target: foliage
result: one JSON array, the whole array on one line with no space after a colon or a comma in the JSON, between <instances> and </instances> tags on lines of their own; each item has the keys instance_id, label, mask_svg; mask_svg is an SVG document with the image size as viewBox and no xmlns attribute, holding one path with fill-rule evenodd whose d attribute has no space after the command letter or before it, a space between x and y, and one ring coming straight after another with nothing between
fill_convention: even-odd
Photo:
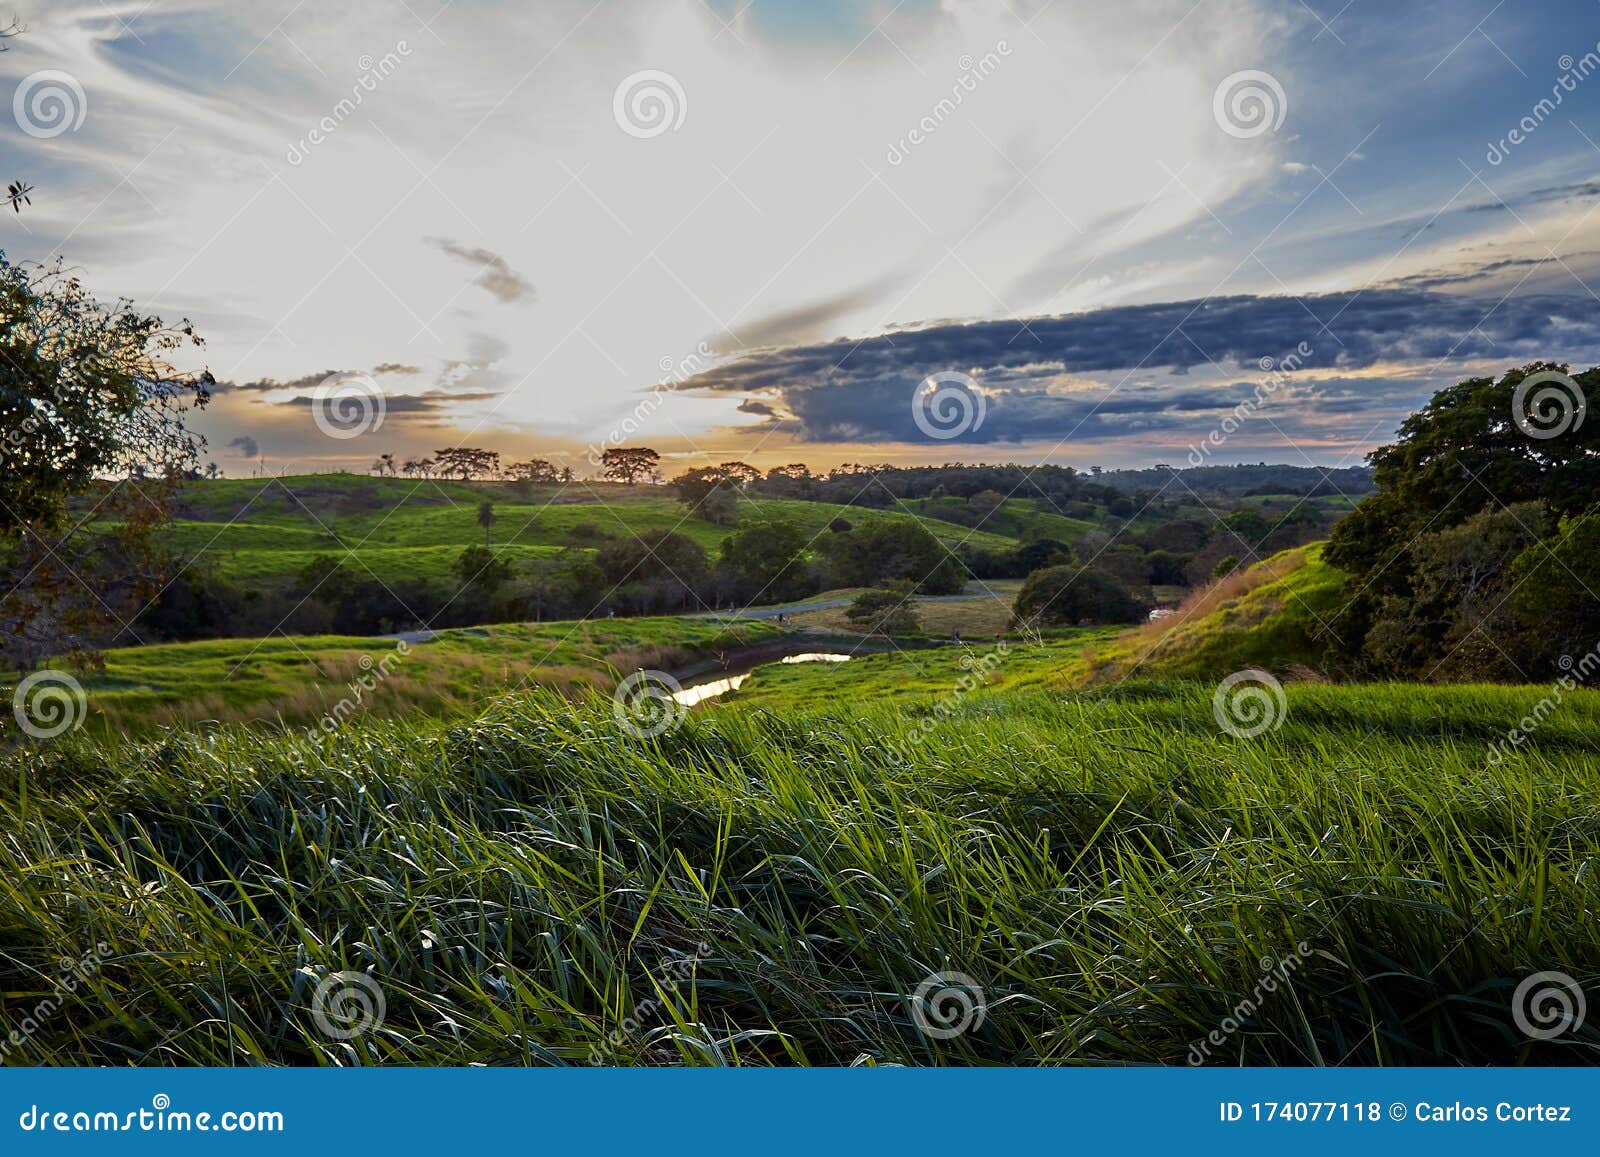
<instances>
[{"instance_id":1,"label":"foliage","mask_svg":"<svg viewBox=\"0 0 1600 1157\"><path fill-rule=\"evenodd\" d=\"M887 636L915 634L921 627L912 599L915 590L909 582L901 581L882 588L863 592L854 599L846 612L846 618L870 632Z\"/></svg>"},{"instance_id":2,"label":"foliage","mask_svg":"<svg viewBox=\"0 0 1600 1157\"><path fill-rule=\"evenodd\" d=\"M657 478L660 456L658 452L646 447L618 447L605 450L602 455L602 474L606 479L623 483L631 486L640 481L648 481Z\"/></svg>"},{"instance_id":3,"label":"foliage","mask_svg":"<svg viewBox=\"0 0 1600 1157\"><path fill-rule=\"evenodd\" d=\"M876 523L821 537L816 544L831 572L830 587L871 586L887 581L905 580L923 594L947 594L959 592L967 579L960 561L934 536L917 522L896 521Z\"/></svg>"},{"instance_id":4,"label":"foliage","mask_svg":"<svg viewBox=\"0 0 1600 1157\"><path fill-rule=\"evenodd\" d=\"M748 521L726 539L721 548L721 564L734 576L741 601L764 603L783 602L806 597L817 589L817 583L805 561L805 552L811 539L798 525L782 520L763 519Z\"/></svg>"},{"instance_id":5,"label":"foliage","mask_svg":"<svg viewBox=\"0 0 1600 1157\"><path fill-rule=\"evenodd\" d=\"M202 345L187 321L172 327L122 301L103 306L61 265L29 269L11 263L0 253L0 455L0 576L8 593L0 605L0 630L6 659L27 666L52 653L90 651L129 629L129 622L161 589L171 568L154 535L168 517L168 502L175 480L198 475L202 442L185 428L187 414L207 403L211 374L181 372L168 361L183 347ZM68 515L73 500L83 500L81 516Z\"/></svg>"},{"instance_id":6,"label":"foliage","mask_svg":"<svg viewBox=\"0 0 1600 1157\"><path fill-rule=\"evenodd\" d=\"M813 693L810 708L710 708L657 740L637 740L616 724L609 699L582 710L551 694L517 695L472 722L358 722L319 737L222 728L101 744L86 738L11 751L0 771L0 965L19 1009L57 993L58 963L103 942L110 951L11 1054L18 1063L62 1065L583 1065L594 1055L625 1065L1181 1065L1261 984L1263 956L1298 960L1291 985L1275 985L1211 1064L1591 1064L1600 1061L1600 1033L1592 1022L1549 1042L1516 1030L1512 992L1529 973L1559 969L1593 992L1600 946L1588 866L1600 856L1591 803L1600 788L1600 695L1579 691L1516 758L1486 766L1480 744L1531 709L1537 690L1290 685L1284 726L1245 743L1218 734L1208 685L1141 683L1084 694L975 692L938 713L950 690L884 704ZM387 997L383 1024L348 1041L329 1039L311 1013L318 980L342 972L367 972ZM918 1028L911 997L932 973L954 970L982 985L987 1015L964 1035L936 1040ZM799 668L848 665L789 665L782 676L826 681L834 672Z\"/></svg>"},{"instance_id":7,"label":"foliage","mask_svg":"<svg viewBox=\"0 0 1600 1157\"><path fill-rule=\"evenodd\" d=\"M1549 674L1564 649L1577 644L1573 619L1536 612L1539 585L1510 603L1517 576L1551 583L1560 602L1570 597L1578 570L1568 567L1565 579L1539 565L1552 555L1543 539L1555 533L1561 520L1577 518L1600 502L1600 423L1587 420L1585 400L1600 391L1600 369L1572 376L1578 392L1562 391L1570 410L1565 427L1541 429L1535 420L1542 406L1537 391L1518 403L1517 392L1532 376L1565 374L1564 366L1538 362L1502 376L1467 380L1442 390L1402 424L1396 442L1370 454L1379 491L1334 528L1326 555L1331 563L1350 572L1348 606L1339 629L1350 653L1378 673L1451 678L1524 678Z\"/></svg>"},{"instance_id":8,"label":"foliage","mask_svg":"<svg viewBox=\"0 0 1600 1157\"><path fill-rule=\"evenodd\" d=\"M1132 623L1144 617L1145 609L1120 582L1107 573L1070 564L1037 570L1025 581L1016 599L1014 617L1019 624L1076 626L1082 624Z\"/></svg>"}]
</instances>

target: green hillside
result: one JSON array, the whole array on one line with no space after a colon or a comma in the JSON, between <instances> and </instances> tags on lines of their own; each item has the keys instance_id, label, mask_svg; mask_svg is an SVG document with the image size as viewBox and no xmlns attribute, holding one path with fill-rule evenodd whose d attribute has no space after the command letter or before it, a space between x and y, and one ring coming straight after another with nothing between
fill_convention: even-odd
<instances>
[{"instance_id":1,"label":"green hillside","mask_svg":"<svg viewBox=\"0 0 1600 1157\"><path fill-rule=\"evenodd\" d=\"M182 491L167 538L181 560L213 565L226 578L271 582L292 580L317 554L353 555L377 576L444 579L462 548L485 543L477 512L482 501L493 501L496 519L490 535L491 546L513 560L552 556L566 548L591 549L607 538L627 538L651 531L675 531L714 553L732 529L695 517L663 487L584 483L567 487L533 487L520 491L508 484L399 479L339 474L263 479L225 479L189 483ZM740 520L771 518L793 523L813 536L838 517L860 527L910 519L921 524L953 550L962 545L1000 552L1016 546L1004 533L968 529L908 512L779 499L747 499L740 501Z\"/></svg>"}]
</instances>

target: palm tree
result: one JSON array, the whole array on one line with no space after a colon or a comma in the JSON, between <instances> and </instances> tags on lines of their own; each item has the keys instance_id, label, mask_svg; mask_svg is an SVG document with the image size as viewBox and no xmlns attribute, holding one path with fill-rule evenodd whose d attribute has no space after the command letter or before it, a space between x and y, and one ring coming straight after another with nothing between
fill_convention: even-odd
<instances>
[{"instance_id":1,"label":"palm tree","mask_svg":"<svg viewBox=\"0 0 1600 1157\"><path fill-rule=\"evenodd\" d=\"M478 509L477 520L479 525L483 527L485 534L485 549L490 547L490 529L496 519L492 502L483 500Z\"/></svg>"}]
</instances>

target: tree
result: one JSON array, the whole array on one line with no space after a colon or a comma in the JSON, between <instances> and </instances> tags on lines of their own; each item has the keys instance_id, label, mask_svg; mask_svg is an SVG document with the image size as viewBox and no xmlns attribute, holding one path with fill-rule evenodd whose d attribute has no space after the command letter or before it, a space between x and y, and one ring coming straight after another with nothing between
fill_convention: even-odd
<instances>
[{"instance_id":1,"label":"tree","mask_svg":"<svg viewBox=\"0 0 1600 1157\"><path fill-rule=\"evenodd\" d=\"M912 603L913 589L909 582L891 583L883 588L863 592L854 599L845 613L848 620L866 629L869 633L887 636L913 634L920 630L920 622Z\"/></svg>"},{"instance_id":2,"label":"tree","mask_svg":"<svg viewBox=\"0 0 1600 1157\"><path fill-rule=\"evenodd\" d=\"M485 594L491 594L511 577L512 570L510 562L499 557L485 547L470 546L465 548L452 565L452 572L459 581L463 589L475 588Z\"/></svg>"},{"instance_id":3,"label":"tree","mask_svg":"<svg viewBox=\"0 0 1600 1157\"><path fill-rule=\"evenodd\" d=\"M692 539L668 530L655 530L608 542L597 551L595 561L609 584L618 585L631 581L666 580L689 584L703 576L707 559L705 550Z\"/></svg>"},{"instance_id":4,"label":"tree","mask_svg":"<svg viewBox=\"0 0 1600 1157\"><path fill-rule=\"evenodd\" d=\"M122 302L105 307L58 264L40 268L15 266L0 253L0 472L0 577L8 591L0 607L0 644L11 660L26 665L60 651L90 651L111 638L111 628L131 621L161 589L172 564L154 534L167 521L170 496L182 480L196 475L204 442L185 428L187 414L209 401L210 372L180 373L166 359L183 345L202 345L187 320L173 327Z\"/></svg>"},{"instance_id":5,"label":"tree","mask_svg":"<svg viewBox=\"0 0 1600 1157\"><path fill-rule=\"evenodd\" d=\"M392 476L397 473L396 456L391 452L387 452L380 455L371 468L379 477Z\"/></svg>"},{"instance_id":6,"label":"tree","mask_svg":"<svg viewBox=\"0 0 1600 1157\"><path fill-rule=\"evenodd\" d=\"M1074 626L1081 624L1108 624L1136 622L1144 617L1145 609L1122 584L1108 574L1070 564L1036 571L1025 580L1015 600L1013 618L1017 624Z\"/></svg>"},{"instance_id":7,"label":"tree","mask_svg":"<svg viewBox=\"0 0 1600 1157\"><path fill-rule=\"evenodd\" d=\"M459 475L461 481L465 481L478 476L492 476L498 472L500 456L497 452L479 448L455 447L435 451L434 458L436 469L441 476Z\"/></svg>"},{"instance_id":8,"label":"tree","mask_svg":"<svg viewBox=\"0 0 1600 1157\"><path fill-rule=\"evenodd\" d=\"M764 479L763 490L776 496L800 499L809 499L814 497L817 489L817 481L812 475L809 467L802 463L794 463L769 469Z\"/></svg>"},{"instance_id":9,"label":"tree","mask_svg":"<svg viewBox=\"0 0 1600 1157\"><path fill-rule=\"evenodd\" d=\"M522 462L514 463L508 468L508 472L513 479L540 485L552 485L561 482L561 474L552 462L541 458L535 458Z\"/></svg>"},{"instance_id":10,"label":"tree","mask_svg":"<svg viewBox=\"0 0 1600 1157\"><path fill-rule=\"evenodd\" d=\"M605 450L602 456L602 474L606 479L621 482L631 486L639 481L657 478L660 456L658 452L646 447L618 447Z\"/></svg>"},{"instance_id":11,"label":"tree","mask_svg":"<svg viewBox=\"0 0 1600 1157\"><path fill-rule=\"evenodd\" d=\"M1424 573L1428 549L1418 550L1424 538L1472 523L1480 514L1535 502L1551 521L1583 515L1600 502L1600 422L1589 420L1588 403L1600 390L1600 368L1573 375L1555 363L1535 363L1494 378L1469 379L1441 390L1402 423L1396 441L1368 455L1378 490L1333 528L1325 559L1350 574L1341 622L1332 624L1348 657L1359 657L1383 670L1435 671L1458 642L1431 624L1442 591L1439 573ZM1546 655L1560 632L1551 615L1522 621L1518 644ZM1495 566L1510 564L1497 549ZM1382 622L1381 639L1368 639Z\"/></svg>"},{"instance_id":12,"label":"tree","mask_svg":"<svg viewBox=\"0 0 1600 1157\"><path fill-rule=\"evenodd\" d=\"M760 520L747 523L723 541L721 549L722 564L734 577L745 598L775 603L804 597L814 591L815 585L802 557L810 539L801 528L791 523L773 520Z\"/></svg>"},{"instance_id":13,"label":"tree","mask_svg":"<svg viewBox=\"0 0 1600 1157\"><path fill-rule=\"evenodd\" d=\"M1023 577L1037 570L1067 562L1072 556L1071 547L1057 540L1042 537L1019 547L1016 551L1017 568Z\"/></svg>"},{"instance_id":14,"label":"tree","mask_svg":"<svg viewBox=\"0 0 1600 1157\"><path fill-rule=\"evenodd\" d=\"M816 545L832 571L832 584L838 586L874 586L889 580L907 580L924 594L956 594L964 587L966 575L960 562L919 522L910 518L884 519L850 531L821 537Z\"/></svg>"},{"instance_id":15,"label":"tree","mask_svg":"<svg viewBox=\"0 0 1600 1157\"><path fill-rule=\"evenodd\" d=\"M1236 555L1228 554L1218 560L1212 570L1210 576L1213 581L1223 578L1233 573L1239 566L1239 560Z\"/></svg>"},{"instance_id":16,"label":"tree","mask_svg":"<svg viewBox=\"0 0 1600 1157\"><path fill-rule=\"evenodd\" d=\"M680 499L696 517L721 525L731 525L737 521L737 495L739 484L722 466L692 469L673 479L672 483Z\"/></svg>"},{"instance_id":17,"label":"tree","mask_svg":"<svg viewBox=\"0 0 1600 1157\"><path fill-rule=\"evenodd\" d=\"M483 528L485 537L485 548L490 547L490 530L496 519L493 503L487 500L480 503L477 514L477 524Z\"/></svg>"}]
</instances>

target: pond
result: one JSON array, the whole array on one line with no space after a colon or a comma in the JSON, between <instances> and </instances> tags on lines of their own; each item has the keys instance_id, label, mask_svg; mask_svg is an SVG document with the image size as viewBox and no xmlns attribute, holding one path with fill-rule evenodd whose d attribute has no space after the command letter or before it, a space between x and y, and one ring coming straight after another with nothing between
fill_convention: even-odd
<instances>
[{"instance_id":1,"label":"pond","mask_svg":"<svg viewBox=\"0 0 1600 1157\"><path fill-rule=\"evenodd\" d=\"M694 706L709 699L713 699L739 687L760 666L769 664L761 663L739 672L725 675L685 687L672 696L675 701L685 706ZM780 662L786 664L814 662L842 662L850 660L852 656L840 653L820 652L808 652L782 657Z\"/></svg>"}]
</instances>

